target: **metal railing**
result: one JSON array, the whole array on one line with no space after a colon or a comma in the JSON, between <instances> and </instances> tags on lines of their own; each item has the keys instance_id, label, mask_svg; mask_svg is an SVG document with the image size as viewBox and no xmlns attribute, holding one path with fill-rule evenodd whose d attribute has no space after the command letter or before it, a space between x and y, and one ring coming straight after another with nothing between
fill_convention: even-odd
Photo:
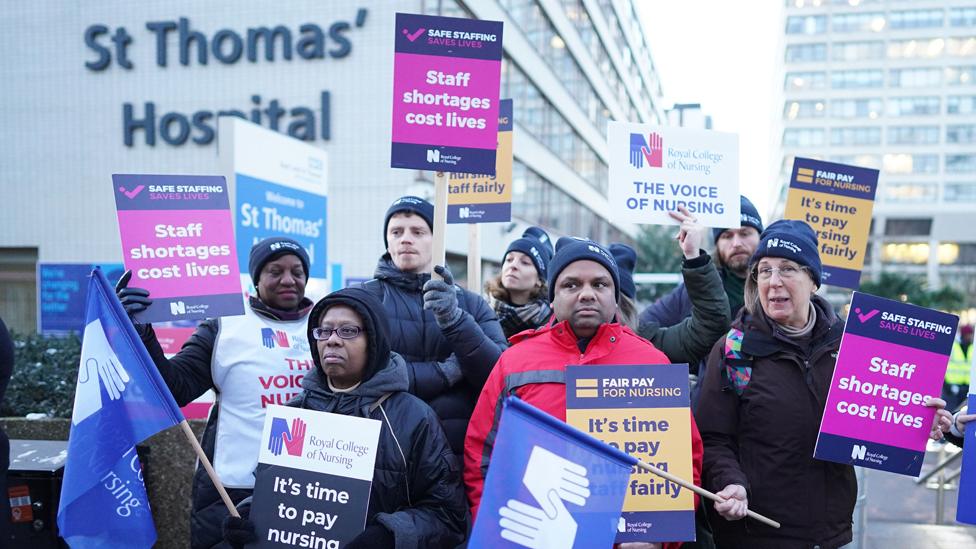
<instances>
[{"instance_id":1,"label":"metal railing","mask_svg":"<svg viewBox=\"0 0 976 549\"><path fill-rule=\"evenodd\" d=\"M946 469L961 460L962 452L956 452L946 458L946 448L944 444L940 447L939 454L939 462L934 468L918 478L915 485L928 484L935 476L936 503L936 511L935 524L945 524L945 493L947 489L954 489L956 486L954 482L960 475L962 468L958 468L953 471L949 471Z\"/></svg>"}]
</instances>

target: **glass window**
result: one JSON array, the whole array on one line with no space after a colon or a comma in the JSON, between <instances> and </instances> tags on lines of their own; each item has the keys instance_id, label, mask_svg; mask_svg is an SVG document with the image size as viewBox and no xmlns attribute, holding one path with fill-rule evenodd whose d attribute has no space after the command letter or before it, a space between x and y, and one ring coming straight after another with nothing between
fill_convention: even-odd
<instances>
[{"instance_id":1,"label":"glass window","mask_svg":"<svg viewBox=\"0 0 976 549\"><path fill-rule=\"evenodd\" d=\"M935 154L897 154L893 153L884 155L882 163L884 173L894 175L917 174L934 174L939 172L939 155Z\"/></svg>"},{"instance_id":2,"label":"glass window","mask_svg":"<svg viewBox=\"0 0 976 549\"><path fill-rule=\"evenodd\" d=\"M976 96L971 95L969 96L951 96L947 97L947 114L973 114L976 110Z\"/></svg>"},{"instance_id":3,"label":"glass window","mask_svg":"<svg viewBox=\"0 0 976 549\"><path fill-rule=\"evenodd\" d=\"M827 19L826 15L811 15L809 16L791 16L787 18L786 30L786 34L821 34L825 32Z\"/></svg>"},{"instance_id":4,"label":"glass window","mask_svg":"<svg viewBox=\"0 0 976 549\"><path fill-rule=\"evenodd\" d=\"M887 144L896 144L900 145L907 144L921 145L936 144L939 142L940 130L939 126L891 126L887 128Z\"/></svg>"},{"instance_id":5,"label":"glass window","mask_svg":"<svg viewBox=\"0 0 976 549\"><path fill-rule=\"evenodd\" d=\"M889 98L887 102L887 107L886 111L889 116L917 116L938 115L940 112L940 98L937 96L920 96L916 97L907 97Z\"/></svg>"},{"instance_id":6,"label":"glass window","mask_svg":"<svg viewBox=\"0 0 976 549\"><path fill-rule=\"evenodd\" d=\"M923 39L893 40L888 43L887 52L888 57L892 59L929 59L941 56L945 48L945 40L941 38L935 38L931 39Z\"/></svg>"},{"instance_id":7,"label":"glass window","mask_svg":"<svg viewBox=\"0 0 976 549\"><path fill-rule=\"evenodd\" d=\"M833 60L842 61L852 61L876 59L882 59L885 55L885 45L883 41L856 41L854 42L841 42L833 44L831 48L831 55Z\"/></svg>"},{"instance_id":8,"label":"glass window","mask_svg":"<svg viewBox=\"0 0 976 549\"><path fill-rule=\"evenodd\" d=\"M812 43L810 44L799 44L787 46L785 57L786 62L809 62L822 61L826 60L826 55L827 49L825 43Z\"/></svg>"},{"instance_id":9,"label":"glass window","mask_svg":"<svg viewBox=\"0 0 976 549\"><path fill-rule=\"evenodd\" d=\"M791 72L786 74L784 87L787 90L823 89L826 85L826 74L822 71L816 71L814 72Z\"/></svg>"},{"instance_id":10,"label":"glass window","mask_svg":"<svg viewBox=\"0 0 976 549\"><path fill-rule=\"evenodd\" d=\"M881 258L883 263L892 264L909 264L923 265L927 263L930 251L930 247L928 243L922 242L908 243L902 242L900 243L885 243L882 247L882 251Z\"/></svg>"},{"instance_id":11,"label":"glass window","mask_svg":"<svg viewBox=\"0 0 976 549\"><path fill-rule=\"evenodd\" d=\"M864 118L877 119L882 113L882 100L879 98L864 98L862 99L844 99L832 100L830 103L831 116L839 118Z\"/></svg>"},{"instance_id":12,"label":"glass window","mask_svg":"<svg viewBox=\"0 0 976 549\"><path fill-rule=\"evenodd\" d=\"M976 172L976 154L947 154L945 159L946 163L945 169L947 173L953 174L964 173L972 173Z\"/></svg>"},{"instance_id":13,"label":"glass window","mask_svg":"<svg viewBox=\"0 0 976 549\"><path fill-rule=\"evenodd\" d=\"M833 155L830 159L831 161L843 164L868 168L877 169L881 170L882 164L880 156L869 154L858 154L856 155Z\"/></svg>"},{"instance_id":14,"label":"glass window","mask_svg":"<svg viewBox=\"0 0 976 549\"><path fill-rule=\"evenodd\" d=\"M881 145L881 129L877 127L848 127L846 128L833 128L831 131L831 145L835 146L852 145Z\"/></svg>"},{"instance_id":15,"label":"glass window","mask_svg":"<svg viewBox=\"0 0 976 549\"><path fill-rule=\"evenodd\" d=\"M837 89L845 89L868 88L881 87L883 84L883 71L879 69L873 69L869 70L859 70L833 71L831 74L831 87Z\"/></svg>"},{"instance_id":16,"label":"glass window","mask_svg":"<svg viewBox=\"0 0 976 549\"><path fill-rule=\"evenodd\" d=\"M933 67L931 68L919 68L891 69L890 76L889 86L906 88L911 87L931 87L941 85L942 79L942 70L938 68Z\"/></svg>"},{"instance_id":17,"label":"glass window","mask_svg":"<svg viewBox=\"0 0 976 549\"><path fill-rule=\"evenodd\" d=\"M888 18L888 23L891 29L902 29L925 28L937 27L942 26L944 17L942 9L916 9L912 10L891 11Z\"/></svg>"},{"instance_id":18,"label":"glass window","mask_svg":"<svg viewBox=\"0 0 976 549\"><path fill-rule=\"evenodd\" d=\"M959 265L976 265L976 244L970 243L949 243L949 245L956 246L958 247L958 254L955 261L952 263ZM946 243L941 244L945 245Z\"/></svg>"},{"instance_id":19,"label":"glass window","mask_svg":"<svg viewBox=\"0 0 976 549\"><path fill-rule=\"evenodd\" d=\"M815 146L820 146L824 145L824 130L819 128L787 128L783 134L783 145L796 147Z\"/></svg>"},{"instance_id":20,"label":"glass window","mask_svg":"<svg viewBox=\"0 0 976 549\"><path fill-rule=\"evenodd\" d=\"M950 144L965 143L976 143L976 124L962 124L958 125L948 125L946 128L946 142Z\"/></svg>"},{"instance_id":21,"label":"glass window","mask_svg":"<svg viewBox=\"0 0 976 549\"><path fill-rule=\"evenodd\" d=\"M832 19L832 23L831 27L834 32L853 32L870 31L879 32L884 30L886 23L884 14L880 12L852 12L854 13L835 14Z\"/></svg>"},{"instance_id":22,"label":"glass window","mask_svg":"<svg viewBox=\"0 0 976 549\"><path fill-rule=\"evenodd\" d=\"M945 72L947 85L953 86L964 85L970 85L976 83L976 65L971 65L967 66L956 66L946 67Z\"/></svg>"},{"instance_id":23,"label":"glass window","mask_svg":"<svg viewBox=\"0 0 976 549\"><path fill-rule=\"evenodd\" d=\"M950 26L959 27L976 27L976 7L955 7L949 9L949 22Z\"/></svg>"},{"instance_id":24,"label":"glass window","mask_svg":"<svg viewBox=\"0 0 976 549\"><path fill-rule=\"evenodd\" d=\"M948 39L946 48L947 52L950 56L964 57L968 57L976 55L976 37L953 37Z\"/></svg>"},{"instance_id":25,"label":"glass window","mask_svg":"<svg viewBox=\"0 0 976 549\"><path fill-rule=\"evenodd\" d=\"M882 197L885 202L894 203L899 203L920 202L925 203L936 202L938 199L938 185L933 183L889 183L882 186Z\"/></svg>"},{"instance_id":26,"label":"glass window","mask_svg":"<svg viewBox=\"0 0 976 549\"><path fill-rule=\"evenodd\" d=\"M785 103L783 115L785 119L793 120L796 119L823 118L825 113L825 102L822 100L804 100L802 101L789 101Z\"/></svg>"},{"instance_id":27,"label":"glass window","mask_svg":"<svg viewBox=\"0 0 976 549\"><path fill-rule=\"evenodd\" d=\"M976 182L946 182L944 192L944 202L966 202L971 203L976 202Z\"/></svg>"},{"instance_id":28,"label":"glass window","mask_svg":"<svg viewBox=\"0 0 976 549\"><path fill-rule=\"evenodd\" d=\"M928 236L931 232L932 222L932 218L917 218L913 219L905 218L888 218L885 224L884 236Z\"/></svg>"}]
</instances>

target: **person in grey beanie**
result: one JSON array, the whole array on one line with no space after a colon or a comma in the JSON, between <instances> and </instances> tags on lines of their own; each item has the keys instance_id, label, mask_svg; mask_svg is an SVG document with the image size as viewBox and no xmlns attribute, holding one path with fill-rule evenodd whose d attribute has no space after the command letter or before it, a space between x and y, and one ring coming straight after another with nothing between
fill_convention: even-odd
<instances>
[{"instance_id":1,"label":"person in grey beanie","mask_svg":"<svg viewBox=\"0 0 976 549\"><path fill-rule=\"evenodd\" d=\"M490 298L489 302L496 314L507 338L525 330L535 329L545 324L553 314L548 299L548 289L546 284L547 268L553 254L552 243L547 233L539 227L531 227L526 229L520 238L510 243L502 259L502 269L500 273L486 282L485 289Z\"/></svg>"},{"instance_id":2,"label":"person in grey beanie","mask_svg":"<svg viewBox=\"0 0 976 549\"><path fill-rule=\"evenodd\" d=\"M211 411L201 444L233 501L237 504L252 493L265 408L269 404L284 404L299 393L303 375L312 368L306 331L308 316L313 304L305 295L310 261L306 250L295 240L280 235L261 240L250 249L248 269L257 293L249 298L244 315L210 319L201 323L176 355L167 359L151 325L133 323L160 373L178 404L182 407L212 389L219 395ZM211 480L202 468L198 468L193 480L190 534L193 549L223 546L221 525L228 512ZM131 271L124 274L115 288L121 303L130 316L153 305L149 293L144 289L128 287Z\"/></svg>"}]
</instances>

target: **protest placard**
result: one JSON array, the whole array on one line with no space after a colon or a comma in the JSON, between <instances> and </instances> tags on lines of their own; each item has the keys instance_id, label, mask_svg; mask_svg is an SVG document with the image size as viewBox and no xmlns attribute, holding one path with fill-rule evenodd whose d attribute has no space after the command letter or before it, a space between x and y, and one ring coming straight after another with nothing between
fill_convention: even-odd
<instances>
[{"instance_id":1,"label":"protest placard","mask_svg":"<svg viewBox=\"0 0 976 549\"><path fill-rule=\"evenodd\" d=\"M290 407L272 405L268 407L261 441L268 441L262 445L250 519L254 522L258 540L252 547L263 549L301 547L321 547L336 549L354 538L364 530L376 457L381 421Z\"/></svg>"},{"instance_id":2,"label":"protest placard","mask_svg":"<svg viewBox=\"0 0 976 549\"><path fill-rule=\"evenodd\" d=\"M687 365L569 366L566 370L567 406L567 423L634 457L690 482L693 478L693 471ZM694 494L677 484L635 467L628 483L616 542L657 541L686 541L695 539L694 512Z\"/></svg>"},{"instance_id":3,"label":"protest placard","mask_svg":"<svg viewBox=\"0 0 976 549\"><path fill-rule=\"evenodd\" d=\"M919 475L935 410L923 405L926 396L936 397L940 395L958 320L957 316L858 292L854 292L826 403L814 454L815 458L914 476Z\"/></svg>"},{"instance_id":4,"label":"protest placard","mask_svg":"<svg viewBox=\"0 0 976 549\"><path fill-rule=\"evenodd\" d=\"M395 25L395 45L391 167L427 170L495 175L499 107L500 74L502 53L502 22L397 13Z\"/></svg>"},{"instance_id":5,"label":"protest placard","mask_svg":"<svg viewBox=\"0 0 976 549\"><path fill-rule=\"evenodd\" d=\"M124 271L123 265L116 263L104 263L100 265L89 263L63 263L41 262L37 266L37 332L46 335L55 335L82 334L85 326L85 308L89 276L93 269L100 267L110 282L118 281Z\"/></svg>"},{"instance_id":6,"label":"protest placard","mask_svg":"<svg viewBox=\"0 0 976 549\"><path fill-rule=\"evenodd\" d=\"M129 285L149 290L153 306L135 314L136 320L143 323L240 315L244 309L227 187L222 176L152 175L113 174L113 184L125 267L133 272Z\"/></svg>"},{"instance_id":7,"label":"protest placard","mask_svg":"<svg viewBox=\"0 0 976 549\"><path fill-rule=\"evenodd\" d=\"M878 170L797 157L794 162L785 211L784 218L806 221L818 235L820 255L823 263L823 283L853 289L858 289L870 230L873 206L879 174Z\"/></svg>"},{"instance_id":8,"label":"protest placard","mask_svg":"<svg viewBox=\"0 0 976 549\"><path fill-rule=\"evenodd\" d=\"M611 121L607 127L610 159L608 196L611 213L615 220L627 223L671 225L679 224L667 214L683 205L706 227L738 227L740 222L738 135L708 130L697 130Z\"/></svg>"},{"instance_id":9,"label":"protest placard","mask_svg":"<svg viewBox=\"0 0 976 549\"><path fill-rule=\"evenodd\" d=\"M513 104L511 99L500 100L498 124L498 145L496 157L496 172L494 176L490 176L468 173L451 173L448 180L448 204L447 223L469 223L506 222L511 221L512 193L513 154L512 130L513 126Z\"/></svg>"}]
</instances>

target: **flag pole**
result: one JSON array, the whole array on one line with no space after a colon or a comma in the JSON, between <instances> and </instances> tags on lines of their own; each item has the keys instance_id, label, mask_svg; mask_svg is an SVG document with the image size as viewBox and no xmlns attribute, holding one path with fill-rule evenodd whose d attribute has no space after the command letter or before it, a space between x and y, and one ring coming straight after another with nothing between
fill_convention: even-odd
<instances>
[{"instance_id":1,"label":"flag pole","mask_svg":"<svg viewBox=\"0 0 976 549\"><path fill-rule=\"evenodd\" d=\"M231 516L240 517L234 504L227 493L215 471L196 438L185 418L180 424L181 429L186 436L195 452L199 461L203 466L212 481Z\"/></svg>"},{"instance_id":2,"label":"flag pole","mask_svg":"<svg viewBox=\"0 0 976 549\"><path fill-rule=\"evenodd\" d=\"M482 293L481 284L481 263L480 240L480 225L476 223L468 224L468 259L467 263L468 271L467 275L468 283L468 290L480 295Z\"/></svg>"},{"instance_id":3,"label":"flag pole","mask_svg":"<svg viewBox=\"0 0 976 549\"><path fill-rule=\"evenodd\" d=\"M638 460L636 465L642 469L690 490L703 497L716 502L725 502L726 500L713 493L669 473L657 467ZM747 516L775 528L780 528L780 523L766 517L751 510L747 510Z\"/></svg>"},{"instance_id":4,"label":"flag pole","mask_svg":"<svg viewBox=\"0 0 976 549\"><path fill-rule=\"evenodd\" d=\"M446 265L446 226L448 194L447 181L447 175L442 170L435 173L434 180L435 194L433 228L433 245L432 260L433 265ZM441 277L432 271L432 278L437 279Z\"/></svg>"}]
</instances>

